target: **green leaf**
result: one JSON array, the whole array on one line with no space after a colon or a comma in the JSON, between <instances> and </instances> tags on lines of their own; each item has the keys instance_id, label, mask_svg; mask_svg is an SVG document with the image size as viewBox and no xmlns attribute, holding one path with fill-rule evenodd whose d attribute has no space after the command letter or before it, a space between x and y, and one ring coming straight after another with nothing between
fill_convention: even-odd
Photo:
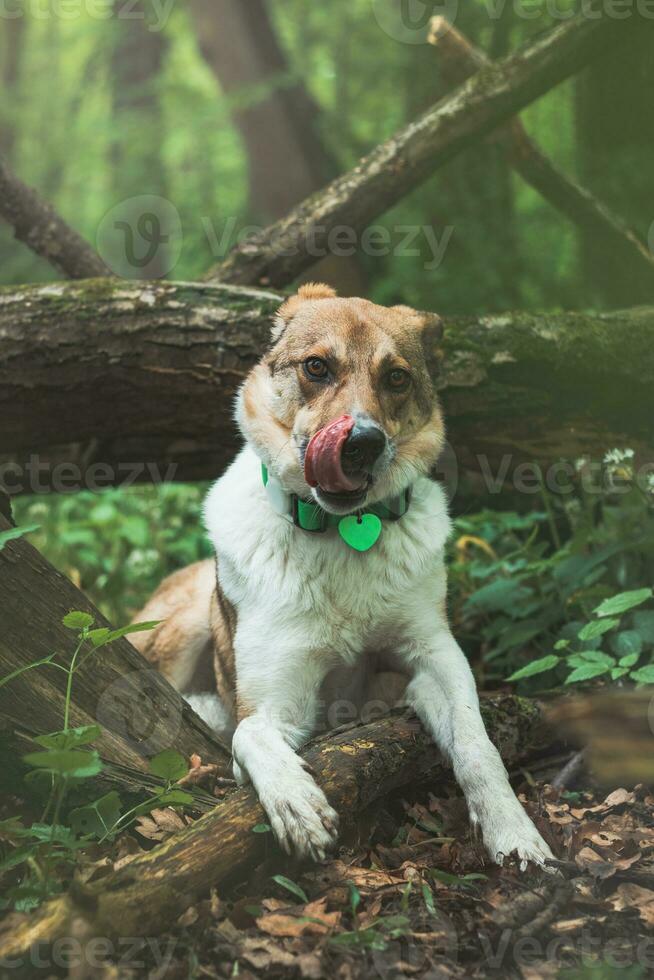
<instances>
[{"instance_id":1,"label":"green leaf","mask_svg":"<svg viewBox=\"0 0 654 980\"><path fill-rule=\"evenodd\" d=\"M622 667L618 666L611 669L610 674L612 680L616 680L625 675L629 673L629 667Z\"/></svg>"},{"instance_id":2,"label":"green leaf","mask_svg":"<svg viewBox=\"0 0 654 980\"><path fill-rule=\"evenodd\" d=\"M24 761L31 766L61 775L79 778L87 778L98 774L102 769L102 763L97 751L63 750L49 750L49 751L30 753L23 757Z\"/></svg>"},{"instance_id":3,"label":"green leaf","mask_svg":"<svg viewBox=\"0 0 654 980\"><path fill-rule=\"evenodd\" d=\"M106 627L101 627L89 631L86 638L91 642L92 646L96 648L102 645L110 634L110 629Z\"/></svg>"},{"instance_id":4,"label":"green leaf","mask_svg":"<svg viewBox=\"0 0 654 980\"><path fill-rule=\"evenodd\" d=\"M652 664L631 672L630 677L639 683L646 684L654 684L654 664Z\"/></svg>"},{"instance_id":5,"label":"green leaf","mask_svg":"<svg viewBox=\"0 0 654 980\"><path fill-rule=\"evenodd\" d=\"M589 663L586 665L578 667L565 679L565 684L577 683L588 680L602 675L608 672L609 668L607 665Z\"/></svg>"},{"instance_id":6,"label":"green leaf","mask_svg":"<svg viewBox=\"0 0 654 980\"><path fill-rule=\"evenodd\" d=\"M603 619L591 622L585 625L578 633L578 639L584 642L592 640L604 634L619 624L620 619Z\"/></svg>"},{"instance_id":7,"label":"green leaf","mask_svg":"<svg viewBox=\"0 0 654 980\"><path fill-rule=\"evenodd\" d=\"M36 845L25 845L20 847L12 849L0 862L0 872L7 871L24 863L34 856L36 849Z\"/></svg>"},{"instance_id":8,"label":"green leaf","mask_svg":"<svg viewBox=\"0 0 654 980\"><path fill-rule=\"evenodd\" d=\"M615 659L611 656L598 650L587 650L580 652L577 656L581 659L583 663L601 664L607 667L611 667L615 665ZM570 660L573 658L568 658L566 659ZM583 664L577 664L580 666Z\"/></svg>"},{"instance_id":9,"label":"green leaf","mask_svg":"<svg viewBox=\"0 0 654 980\"><path fill-rule=\"evenodd\" d=\"M39 529L39 525L32 525L18 528L13 528L0 532L0 552L4 549L5 545L11 541L18 539L25 535L33 532Z\"/></svg>"},{"instance_id":10,"label":"green leaf","mask_svg":"<svg viewBox=\"0 0 654 980\"><path fill-rule=\"evenodd\" d=\"M149 760L148 767L152 774L166 780L168 782L175 782L187 775L189 768L188 764L183 756L175 750L168 749L163 751Z\"/></svg>"},{"instance_id":11,"label":"green leaf","mask_svg":"<svg viewBox=\"0 0 654 980\"><path fill-rule=\"evenodd\" d=\"M114 641L129 634L142 632L152 630L158 626L161 621L151 621L147 622L135 623L115 630L107 630L105 635L101 636L94 640L92 640L94 647L98 648Z\"/></svg>"},{"instance_id":12,"label":"green leaf","mask_svg":"<svg viewBox=\"0 0 654 980\"><path fill-rule=\"evenodd\" d=\"M422 882L421 888L424 902L429 913L434 916L438 916L438 913L435 904L432 890L426 882Z\"/></svg>"},{"instance_id":13,"label":"green leaf","mask_svg":"<svg viewBox=\"0 0 654 980\"><path fill-rule=\"evenodd\" d=\"M562 650L567 649L570 645L570 640L560 639L555 643L554 648L556 650Z\"/></svg>"},{"instance_id":14,"label":"green leaf","mask_svg":"<svg viewBox=\"0 0 654 980\"><path fill-rule=\"evenodd\" d=\"M51 825L44 823L38 822L25 829L25 833L22 836L31 838L40 842L50 842L62 844L68 847L75 847L75 837L70 827L59 825Z\"/></svg>"},{"instance_id":15,"label":"green leaf","mask_svg":"<svg viewBox=\"0 0 654 980\"><path fill-rule=\"evenodd\" d=\"M283 875L275 875L271 879L305 903L308 903L309 900L306 894L301 887Z\"/></svg>"},{"instance_id":16,"label":"green leaf","mask_svg":"<svg viewBox=\"0 0 654 980\"><path fill-rule=\"evenodd\" d=\"M620 667L628 668L634 666L637 662L639 658L639 654L635 653L633 654L629 654L621 658L619 662Z\"/></svg>"},{"instance_id":17,"label":"green leaf","mask_svg":"<svg viewBox=\"0 0 654 980\"><path fill-rule=\"evenodd\" d=\"M654 611L637 611L633 617L634 627L641 637L645 645L654 645Z\"/></svg>"},{"instance_id":18,"label":"green leaf","mask_svg":"<svg viewBox=\"0 0 654 980\"><path fill-rule=\"evenodd\" d=\"M520 669L506 679L509 681L515 681L534 676L543 673L556 667L560 663L560 658L553 653L530 663Z\"/></svg>"},{"instance_id":19,"label":"green leaf","mask_svg":"<svg viewBox=\"0 0 654 980\"><path fill-rule=\"evenodd\" d=\"M252 832L257 834L270 833L272 830L271 826L265 823L255 825L252 829Z\"/></svg>"},{"instance_id":20,"label":"green leaf","mask_svg":"<svg viewBox=\"0 0 654 980\"><path fill-rule=\"evenodd\" d=\"M651 588L640 589L624 592L603 601L594 611L599 617L619 615L633 608L642 604L652 598L653 593Z\"/></svg>"},{"instance_id":21,"label":"green leaf","mask_svg":"<svg viewBox=\"0 0 654 980\"><path fill-rule=\"evenodd\" d=\"M356 915L357 910L361 902L361 893L355 884L351 882L348 882L350 898L350 908L353 916Z\"/></svg>"},{"instance_id":22,"label":"green leaf","mask_svg":"<svg viewBox=\"0 0 654 980\"><path fill-rule=\"evenodd\" d=\"M62 622L65 627L78 632L88 628L93 625L94 619L90 614L80 611L71 611L63 617Z\"/></svg>"},{"instance_id":23,"label":"green leaf","mask_svg":"<svg viewBox=\"0 0 654 980\"><path fill-rule=\"evenodd\" d=\"M500 578L484 586L468 598L465 604L465 614L476 614L509 611L511 615L515 616L516 607L534 594L532 589L521 585L519 579L509 578Z\"/></svg>"},{"instance_id":24,"label":"green leaf","mask_svg":"<svg viewBox=\"0 0 654 980\"><path fill-rule=\"evenodd\" d=\"M636 630L631 629L622 631L611 637L611 648L616 655L621 658L632 655L638 658L642 652L644 644L641 634Z\"/></svg>"},{"instance_id":25,"label":"green leaf","mask_svg":"<svg viewBox=\"0 0 654 980\"><path fill-rule=\"evenodd\" d=\"M34 741L41 746L47 749L71 749L93 742L101 736L101 728L97 725L89 725L72 729L67 732L59 732L35 737Z\"/></svg>"},{"instance_id":26,"label":"green leaf","mask_svg":"<svg viewBox=\"0 0 654 980\"><path fill-rule=\"evenodd\" d=\"M77 835L84 836L104 837L114 826L120 818L122 810L122 805L120 797L116 791L111 791L92 803L72 810L69 817L71 826Z\"/></svg>"}]
</instances>

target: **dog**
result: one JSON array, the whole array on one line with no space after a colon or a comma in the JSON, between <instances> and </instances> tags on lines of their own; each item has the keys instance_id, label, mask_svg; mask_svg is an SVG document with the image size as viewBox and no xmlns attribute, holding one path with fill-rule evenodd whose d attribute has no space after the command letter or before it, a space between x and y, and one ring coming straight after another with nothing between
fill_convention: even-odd
<instances>
[{"instance_id":1,"label":"dog","mask_svg":"<svg viewBox=\"0 0 654 980\"><path fill-rule=\"evenodd\" d=\"M138 618L164 620L151 634L136 634L133 641L179 690L190 693L189 700L218 732L231 739L236 782L252 782L279 842L287 852L322 860L337 838L338 816L297 753L318 728L362 717L359 710L404 702L412 706L453 770L467 801L470 819L496 863L515 855L524 869L530 860L544 867L552 854L512 791L504 765L485 731L472 672L447 623L444 551L451 528L444 491L430 476L444 446L444 422L433 382L442 327L438 317L401 306L386 308L360 298L340 298L329 286L308 283L283 303L273 324L271 348L250 373L238 394L236 416L246 446L208 494L204 518L217 558L174 574L162 585ZM206 693L211 655L214 661L213 693Z\"/></svg>"}]
</instances>

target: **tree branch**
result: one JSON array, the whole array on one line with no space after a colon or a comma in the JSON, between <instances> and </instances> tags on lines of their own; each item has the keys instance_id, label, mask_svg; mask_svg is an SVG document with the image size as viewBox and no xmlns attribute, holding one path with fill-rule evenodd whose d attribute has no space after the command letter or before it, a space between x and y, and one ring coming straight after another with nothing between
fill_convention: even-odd
<instances>
[{"instance_id":1,"label":"tree branch","mask_svg":"<svg viewBox=\"0 0 654 980\"><path fill-rule=\"evenodd\" d=\"M240 287L165 283L127 284L110 279L89 282L0 289L0 416L3 434L0 479L9 492L76 489L80 484L97 489L126 481L164 479L193 480L215 478L231 460L241 442L232 421L233 395L266 348L273 314L282 298L279 294ZM503 462L538 461L542 464L587 453L601 454L611 445L629 445L651 459L651 391L654 384L654 307L603 314L564 313L542 314L514 313L483 317L446 317L440 389L451 442L461 466L479 471L480 465L496 476Z\"/></svg>"},{"instance_id":2,"label":"tree branch","mask_svg":"<svg viewBox=\"0 0 654 980\"><path fill-rule=\"evenodd\" d=\"M635 15L621 21L610 18L599 2L576 17L539 38L504 61L484 68L465 84L364 158L357 167L302 203L287 216L239 246L207 275L208 280L243 284L285 286L329 251L329 234L341 225L360 234L372 219L383 213L450 159L597 56L610 43L616 44L627 38L640 18Z\"/></svg>"},{"instance_id":3,"label":"tree branch","mask_svg":"<svg viewBox=\"0 0 654 980\"><path fill-rule=\"evenodd\" d=\"M582 229L604 241L606 247L624 263L635 263L650 274L654 290L654 257L645 243L621 218L584 188L563 174L529 136L520 120L515 118L509 125L492 133L491 138L501 144L513 169L549 203ZM453 87L459 85L476 72L493 64L482 51L477 48L459 31L440 15L431 21L429 41L436 46L440 67L449 84Z\"/></svg>"},{"instance_id":4,"label":"tree branch","mask_svg":"<svg viewBox=\"0 0 654 980\"><path fill-rule=\"evenodd\" d=\"M68 278L81 279L108 275L109 271L100 257L88 243L60 217L53 207L48 203L32 188L23 183L10 169L5 161L0 157L0 215L14 228L14 236Z\"/></svg>"},{"instance_id":5,"label":"tree branch","mask_svg":"<svg viewBox=\"0 0 654 980\"><path fill-rule=\"evenodd\" d=\"M89 885L76 885L67 895L50 902L28 920L9 924L0 941L0 959L14 960L26 955L34 942L46 943L70 934L72 920L85 922L87 936L131 936L159 935L203 894L236 879L271 852L285 861L267 834L255 834L251 830L267 818L251 789L240 789L182 832L118 870ZM315 742L303 753L317 780L342 818L344 832L353 824L357 815L390 791L428 775L437 784L450 776L440 763L436 748L415 718L395 714L366 725L334 732ZM482 711L490 735L508 764L524 754L542 731L538 704L514 697L501 695L482 700Z\"/></svg>"}]
</instances>

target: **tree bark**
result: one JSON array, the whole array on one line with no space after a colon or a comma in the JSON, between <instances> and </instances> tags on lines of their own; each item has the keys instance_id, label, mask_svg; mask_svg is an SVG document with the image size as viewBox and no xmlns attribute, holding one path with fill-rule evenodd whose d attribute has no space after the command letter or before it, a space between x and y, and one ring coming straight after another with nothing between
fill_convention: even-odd
<instances>
[{"instance_id":1,"label":"tree bark","mask_svg":"<svg viewBox=\"0 0 654 980\"><path fill-rule=\"evenodd\" d=\"M231 115L245 145L249 178L249 203L251 220L266 223L280 219L301 201L320 189L338 172L338 165L326 147L319 130L320 108L301 81L295 77L277 38L266 0L193 0L188 7L196 28L200 50L231 104ZM357 259L328 254L320 263L315 275L348 295L365 289L365 276Z\"/></svg>"},{"instance_id":2,"label":"tree bark","mask_svg":"<svg viewBox=\"0 0 654 980\"><path fill-rule=\"evenodd\" d=\"M10 922L0 942L0 960L23 958L35 942L46 943L69 934L73 920L86 922L86 936L158 936L202 895L242 876L248 869L270 854L277 854L281 865L285 860L267 834L255 834L251 830L267 818L251 789L240 789L186 829L118 871L88 885L75 885L67 895L50 902L30 919ZM359 813L389 792L429 775L435 784L450 777L440 762L435 746L415 718L404 715L393 715L363 726L336 731L313 743L304 755L322 788L340 815L345 832ZM482 710L490 736L509 765L524 754L542 731L537 703L502 695L483 699Z\"/></svg>"},{"instance_id":3,"label":"tree bark","mask_svg":"<svg viewBox=\"0 0 654 980\"><path fill-rule=\"evenodd\" d=\"M47 261L65 276L74 279L80 279L108 275L107 267L92 247L70 226L58 214L53 207L32 188L23 183L0 158L0 214L13 228L15 237Z\"/></svg>"},{"instance_id":4,"label":"tree bark","mask_svg":"<svg viewBox=\"0 0 654 980\"><path fill-rule=\"evenodd\" d=\"M597 3L589 17L587 11L535 40L506 60L487 67L361 161L355 169L334 181L323 191L311 197L279 222L237 247L224 262L212 269L206 278L225 282L280 286L288 284L330 250L331 233L342 226L360 235L373 218L384 212L446 162L601 53L610 43L614 48L634 31L640 17L614 20Z\"/></svg>"},{"instance_id":5,"label":"tree bark","mask_svg":"<svg viewBox=\"0 0 654 980\"><path fill-rule=\"evenodd\" d=\"M177 692L138 653L126 639L119 639L96 652L74 677L71 724L75 726L99 724L103 734L95 744L104 760L132 771L147 770L147 759L166 748L173 747L187 757L197 752L205 762L216 762L226 776L229 772L229 752ZM62 625L62 618L72 609L91 613L99 627L109 625L99 612L67 578L54 569L23 537L7 544L0 554L0 608L3 614L0 635L0 679L28 663L37 662L57 650L59 663L68 664L76 644L76 634ZM12 736L32 736L62 730L67 675L53 667L44 666L31 669L0 688L0 726ZM0 531L11 525L0 517Z\"/></svg>"},{"instance_id":6,"label":"tree bark","mask_svg":"<svg viewBox=\"0 0 654 980\"><path fill-rule=\"evenodd\" d=\"M217 478L241 444L232 419L233 396L266 347L272 315L283 297L278 294L239 287L164 283L130 285L110 280L0 289L0 407L3 435L0 477L9 493L104 487L139 480L195 480ZM438 383L450 435L460 466L496 476L508 453L508 479L514 463L536 460L545 466L561 457L573 459L584 453L601 454L613 445L629 445L651 459L651 392L654 381L654 307L605 314L557 313L541 314L511 313L482 317L446 317L442 367Z\"/></svg>"},{"instance_id":7,"label":"tree bark","mask_svg":"<svg viewBox=\"0 0 654 980\"><path fill-rule=\"evenodd\" d=\"M644 280L649 276L654 291L654 256L646 244L626 222L587 190L561 172L529 136L520 120L514 119L508 126L493 133L491 139L502 147L511 166L547 201L576 225L585 237L590 237L598 248L611 255L612 269L639 270L638 276ZM439 15L431 21L429 41L436 46L440 67L452 85L456 85L491 63L482 51L474 46L464 35Z\"/></svg>"}]
</instances>

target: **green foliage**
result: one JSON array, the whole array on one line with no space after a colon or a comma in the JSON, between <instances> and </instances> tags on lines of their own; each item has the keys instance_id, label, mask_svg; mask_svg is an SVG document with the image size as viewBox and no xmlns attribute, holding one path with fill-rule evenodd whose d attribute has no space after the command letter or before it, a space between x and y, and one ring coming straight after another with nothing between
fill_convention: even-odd
<instances>
[{"instance_id":1,"label":"green foliage","mask_svg":"<svg viewBox=\"0 0 654 980\"><path fill-rule=\"evenodd\" d=\"M57 567L76 583L112 622L127 622L140 609L164 577L171 572L210 555L211 551L202 523L201 511L206 485L165 484L158 486L68 494L14 498L13 507L17 522L30 524L36 520L40 526L33 535L32 542Z\"/></svg>"},{"instance_id":2,"label":"green foliage","mask_svg":"<svg viewBox=\"0 0 654 980\"><path fill-rule=\"evenodd\" d=\"M74 852L83 847L93 838L105 841L130 825L137 816L150 812L155 807L182 807L194 804L194 795L175 785L189 771L184 756L174 750L164 750L149 761L150 773L162 781L149 798L126 810L118 793L114 790L86 805L71 809L65 821L63 816L71 788L101 773L103 766L98 750L88 747L103 734L98 724L71 727L69 723L74 678L81 666L102 647L135 630L152 629L157 623L142 623L115 630L103 628L94 629L93 615L75 609L63 617L62 624L78 635L75 649L68 662L59 662L57 653L16 671L0 680L0 687L31 668L50 666L65 672L67 680L62 730L33 738L41 750L27 753L22 760L32 769L27 778L42 779L48 788L48 798L41 820L27 828L16 817L0 822L0 844L6 845L0 852L0 876L26 865L27 869L21 880L7 890L7 898L0 907L10 906L20 911L27 911L63 888L66 866L74 862Z\"/></svg>"},{"instance_id":3,"label":"green foliage","mask_svg":"<svg viewBox=\"0 0 654 980\"><path fill-rule=\"evenodd\" d=\"M468 652L482 658L484 675L490 685L504 679L520 683L526 691L597 681L644 684L654 681L654 604L652 588L643 584L654 579L654 524L652 512L653 499L631 481L628 458L620 463L627 478L619 494L608 478L591 492L586 491L580 479L573 496L561 498L549 493L542 498L543 510L526 514L486 511L458 519L452 579L455 593L457 632L467 638ZM609 477L612 463L606 463L604 476Z\"/></svg>"}]
</instances>

